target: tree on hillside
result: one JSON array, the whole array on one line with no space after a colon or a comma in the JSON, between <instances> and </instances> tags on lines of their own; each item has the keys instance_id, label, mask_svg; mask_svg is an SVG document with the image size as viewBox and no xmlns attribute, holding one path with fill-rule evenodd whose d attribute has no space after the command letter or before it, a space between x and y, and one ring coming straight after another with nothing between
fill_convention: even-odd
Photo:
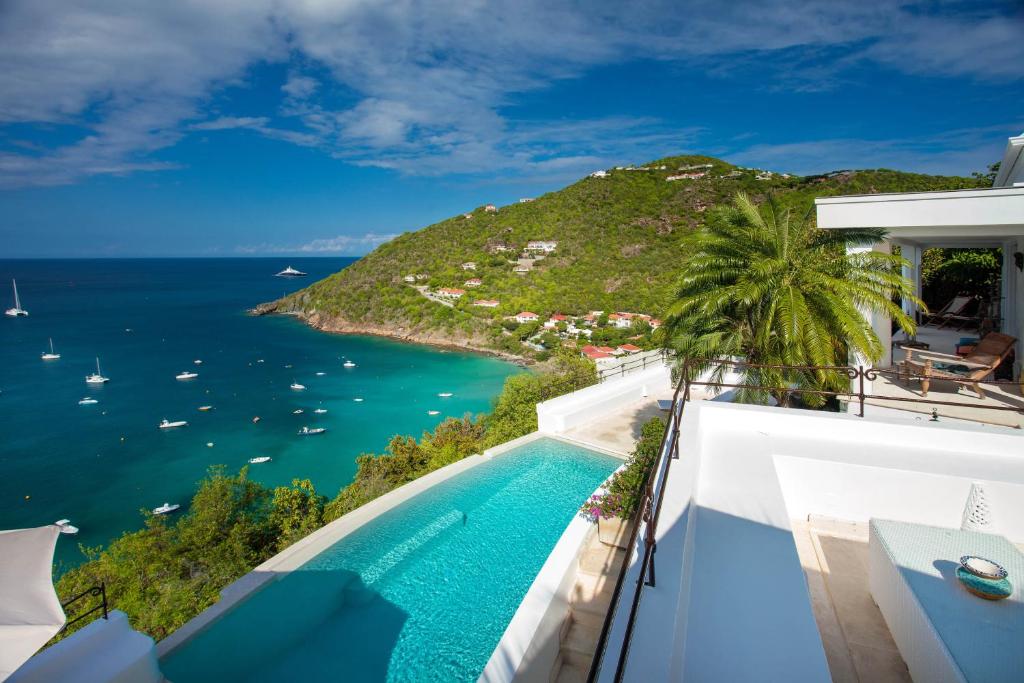
<instances>
[{"instance_id":1,"label":"tree on hillside","mask_svg":"<svg viewBox=\"0 0 1024 683\"><path fill-rule=\"evenodd\" d=\"M703 229L696 232L683 244L687 254L666 322L665 345L676 348L680 358L711 358L740 357L757 364L822 367L846 365L851 350L874 362L882 356L883 348L862 310L883 312L910 333L916 326L893 299L913 297L912 284L899 274L903 260L898 256L871 251L847 254L847 245L869 245L885 238L882 230L866 229L839 231L817 229L805 215L796 216L771 197L760 207L744 194L738 194L733 204L711 215ZM783 371L745 368L744 383L757 386L841 390L849 386L844 373L823 370ZM765 402L766 392L743 391L739 399L746 402ZM789 399L791 392L775 391L770 393L783 404ZM824 400L804 393L803 401L819 406Z\"/></svg>"}]
</instances>

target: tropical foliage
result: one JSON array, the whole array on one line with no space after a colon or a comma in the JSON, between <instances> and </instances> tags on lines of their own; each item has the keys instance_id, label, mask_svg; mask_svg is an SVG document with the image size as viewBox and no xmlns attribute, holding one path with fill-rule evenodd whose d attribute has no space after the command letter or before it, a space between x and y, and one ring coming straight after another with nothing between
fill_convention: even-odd
<instances>
[{"instance_id":1,"label":"tropical foliage","mask_svg":"<svg viewBox=\"0 0 1024 683\"><path fill-rule=\"evenodd\" d=\"M901 257L870 250L847 254L847 245L869 246L885 237L881 230L823 230L816 228L805 213L799 215L770 196L760 207L746 195L738 194L733 205L714 212L701 230L689 237L685 245L689 252L683 264L676 295L666 320L666 340L685 358L741 357L751 364L823 367L845 365L851 352L875 362L885 350L862 311L882 311L905 330L913 331L915 325L893 298L914 298L912 284L901 276ZM744 367L745 384L770 387L841 390L849 380L844 374L827 370L782 370ZM764 392L744 392L740 400L764 402ZM777 391L774 398L784 402L791 392ZM808 393L805 401L821 403Z\"/></svg>"},{"instance_id":2,"label":"tropical foliage","mask_svg":"<svg viewBox=\"0 0 1024 683\"><path fill-rule=\"evenodd\" d=\"M921 272L922 286L922 297L928 305L934 309L940 308L957 294L967 294L984 298L991 297L1001 275L1001 267L998 249L958 249L936 248L925 250L922 256Z\"/></svg>"}]
</instances>

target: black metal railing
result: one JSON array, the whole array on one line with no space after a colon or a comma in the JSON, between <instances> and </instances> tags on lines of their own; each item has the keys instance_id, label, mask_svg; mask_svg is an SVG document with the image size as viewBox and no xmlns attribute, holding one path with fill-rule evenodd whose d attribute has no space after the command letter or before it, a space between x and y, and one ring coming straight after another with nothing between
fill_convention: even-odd
<instances>
[{"instance_id":1,"label":"black metal railing","mask_svg":"<svg viewBox=\"0 0 1024 683\"><path fill-rule=\"evenodd\" d=\"M101 582L98 586L94 586L73 597L62 603L62 608L67 612L68 608L78 602L88 597L100 597L100 602L91 608L78 614L72 619L66 621L62 630L63 632L69 627L96 612L102 610L102 618L108 619L108 605L105 587L105 583Z\"/></svg>"},{"instance_id":2,"label":"black metal railing","mask_svg":"<svg viewBox=\"0 0 1024 683\"><path fill-rule=\"evenodd\" d=\"M599 368L597 372L599 383L614 377L620 377L637 370L641 370L659 365L663 365L670 357L669 351L661 350L657 353L644 352L641 357L625 360L621 363L613 367L605 368Z\"/></svg>"},{"instance_id":3,"label":"black metal railing","mask_svg":"<svg viewBox=\"0 0 1024 683\"><path fill-rule=\"evenodd\" d=\"M639 505L630 522L632 527L624 560L614 587L611 602L602 627L588 677L588 683L596 682L603 666L610 633L624 595L626 578L631 570L639 539L643 539L637 578L630 598L624 633L615 664L614 682L623 680L644 588L656 588L655 556L657 549L657 531L667 478L673 461L679 458L680 424L693 387L744 389L783 396L805 394L846 399L859 404L858 416L863 417L865 404L871 400L905 402L934 406L931 419L937 419L936 412L940 406L971 407L994 411L1010 411L1024 415L1024 403L1013 405L997 405L994 400L970 404L917 397L886 396L866 392L866 383L887 376L906 381L926 379L923 375L910 373L904 368L887 369L846 366L790 366L754 364L730 360L685 359L679 366L679 378L672 397L668 420L661 441L658 458L645 480ZM850 379L851 391L801 388L794 386L779 387L699 379L707 370L716 367L730 367L743 372L753 369L776 370L784 373L833 372ZM976 384L1016 387L1016 383L1001 381L983 381Z\"/></svg>"}]
</instances>

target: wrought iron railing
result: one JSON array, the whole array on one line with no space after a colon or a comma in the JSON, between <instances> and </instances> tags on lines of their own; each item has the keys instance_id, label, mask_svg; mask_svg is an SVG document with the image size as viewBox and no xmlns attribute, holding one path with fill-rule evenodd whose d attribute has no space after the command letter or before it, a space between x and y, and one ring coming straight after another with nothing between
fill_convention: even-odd
<instances>
[{"instance_id":1,"label":"wrought iron railing","mask_svg":"<svg viewBox=\"0 0 1024 683\"><path fill-rule=\"evenodd\" d=\"M631 521L632 528L625 557L614 587L610 605L602 627L588 677L588 683L595 683L604 665L611 631L624 598L628 593L629 601L624 633L615 661L614 682L622 681L628 661L630 648L644 589L656 587L655 555L657 551L657 532L667 479L673 461L679 458L680 426L686 403L691 400L691 389L696 386L729 389L746 389L780 395L805 394L849 400L858 404L858 415L863 418L865 403L873 400L917 403L933 406L933 420L939 406L964 407L964 403L913 397L898 397L873 394L866 391L867 384L887 375L899 380L923 379L922 375L910 374L904 369L887 369L844 366L827 367L766 365L726 360L686 359L678 366L679 378L672 397L667 424L661 440L658 458L644 482L640 502ZM701 379L697 372L715 367L732 367L737 370L763 369L794 373L801 372L833 372L850 379L851 391L802 388L794 386L778 387ZM1024 415L1024 403L1017 405L997 405L994 400L966 405L993 411L1010 411ZM641 537L643 542L638 561L638 574L631 594L626 590L626 579L633 567L633 562ZM985 381L983 385L1019 386L1011 382Z\"/></svg>"},{"instance_id":2,"label":"wrought iron railing","mask_svg":"<svg viewBox=\"0 0 1024 683\"><path fill-rule=\"evenodd\" d=\"M62 607L67 613L68 608L78 602L88 597L100 597L100 602L89 609L76 615L74 618L65 622L62 632L67 630L70 626L95 613L102 610L102 618L108 619L108 606L105 588L105 583L101 582L98 586L94 586L74 596L62 603Z\"/></svg>"}]
</instances>

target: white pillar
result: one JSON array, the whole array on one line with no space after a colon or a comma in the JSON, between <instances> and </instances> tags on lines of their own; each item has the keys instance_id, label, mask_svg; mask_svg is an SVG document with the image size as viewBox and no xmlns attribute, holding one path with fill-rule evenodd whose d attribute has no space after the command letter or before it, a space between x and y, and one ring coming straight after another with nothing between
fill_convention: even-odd
<instances>
[{"instance_id":1,"label":"white pillar","mask_svg":"<svg viewBox=\"0 0 1024 683\"><path fill-rule=\"evenodd\" d=\"M910 263L902 267L902 276L913 283L913 290L914 296L920 299L922 290L921 277L921 270L922 248L918 246L912 245L900 244L901 256ZM906 298L902 303L903 310L907 315L916 320L919 309L918 305Z\"/></svg>"},{"instance_id":2,"label":"white pillar","mask_svg":"<svg viewBox=\"0 0 1024 683\"><path fill-rule=\"evenodd\" d=\"M882 347L882 356L874 365L885 367L891 364L892 346L891 321L889 317L883 313L861 309L861 313L870 323ZM870 251L876 251L884 253L891 253L891 245L887 242L882 242L868 247L864 246L847 246L847 254L862 253ZM855 366L870 367L874 364L858 353L852 353L850 363ZM864 380L865 393L872 393L872 381Z\"/></svg>"}]
</instances>

